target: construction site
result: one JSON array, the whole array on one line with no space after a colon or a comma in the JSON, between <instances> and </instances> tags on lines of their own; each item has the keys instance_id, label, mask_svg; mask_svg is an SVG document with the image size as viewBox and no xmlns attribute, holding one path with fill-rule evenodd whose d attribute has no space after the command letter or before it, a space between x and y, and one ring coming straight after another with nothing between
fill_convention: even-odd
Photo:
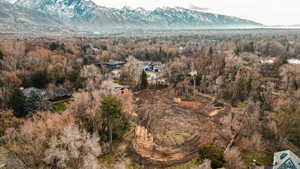
<instances>
[{"instance_id":1,"label":"construction site","mask_svg":"<svg viewBox=\"0 0 300 169\"><path fill-rule=\"evenodd\" d=\"M134 137L132 141L131 147L139 162L145 165L151 165L159 167L165 167L189 161L194 157L201 145L217 145L223 147L225 149L228 142L228 138L224 138L219 132L221 126L219 122L220 117L230 112L231 107L224 104L207 96L197 97L198 99L194 101L184 101L177 97L173 93L166 89L160 90L145 90L135 93L135 114L137 114L136 125L134 132Z\"/></svg>"}]
</instances>

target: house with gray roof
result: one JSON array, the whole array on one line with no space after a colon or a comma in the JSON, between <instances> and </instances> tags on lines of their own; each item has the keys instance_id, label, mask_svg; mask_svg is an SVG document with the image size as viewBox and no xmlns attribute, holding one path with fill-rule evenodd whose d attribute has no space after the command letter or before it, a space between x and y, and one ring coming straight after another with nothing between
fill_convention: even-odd
<instances>
[{"instance_id":1,"label":"house with gray roof","mask_svg":"<svg viewBox=\"0 0 300 169\"><path fill-rule=\"evenodd\" d=\"M36 93L37 93L42 96L46 98L48 98L48 94L46 90L39 89L34 87L26 88L20 87L22 88L20 88L24 95L24 96L29 97L30 97L30 96L33 92Z\"/></svg>"},{"instance_id":2,"label":"house with gray roof","mask_svg":"<svg viewBox=\"0 0 300 169\"><path fill-rule=\"evenodd\" d=\"M126 64L126 62L122 61L115 61L111 60L108 62L103 63L103 64L106 68L110 68L113 69L119 68Z\"/></svg>"}]
</instances>

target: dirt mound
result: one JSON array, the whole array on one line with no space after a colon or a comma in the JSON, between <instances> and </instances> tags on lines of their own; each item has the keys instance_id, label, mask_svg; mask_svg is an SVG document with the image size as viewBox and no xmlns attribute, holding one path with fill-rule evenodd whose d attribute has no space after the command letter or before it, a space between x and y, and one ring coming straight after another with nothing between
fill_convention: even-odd
<instances>
[{"instance_id":1,"label":"dirt mound","mask_svg":"<svg viewBox=\"0 0 300 169\"><path fill-rule=\"evenodd\" d=\"M179 98L174 98L174 102L178 104L180 104L185 106L190 107L194 109L198 109L202 107L200 106L203 106L203 104L199 102L193 101L183 101Z\"/></svg>"}]
</instances>

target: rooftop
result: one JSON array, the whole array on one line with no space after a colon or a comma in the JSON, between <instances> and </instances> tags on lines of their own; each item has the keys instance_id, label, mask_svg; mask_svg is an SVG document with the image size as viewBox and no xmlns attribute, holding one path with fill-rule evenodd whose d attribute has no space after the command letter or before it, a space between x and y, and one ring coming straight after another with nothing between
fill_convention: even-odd
<instances>
[{"instance_id":1,"label":"rooftop","mask_svg":"<svg viewBox=\"0 0 300 169\"><path fill-rule=\"evenodd\" d=\"M274 165L273 169L300 169L300 158L295 154L291 151L290 150L286 150L284 151L278 152L274 154L273 167Z\"/></svg>"},{"instance_id":2,"label":"rooftop","mask_svg":"<svg viewBox=\"0 0 300 169\"><path fill-rule=\"evenodd\" d=\"M103 63L105 65L122 65L126 63L123 61L111 61Z\"/></svg>"}]
</instances>

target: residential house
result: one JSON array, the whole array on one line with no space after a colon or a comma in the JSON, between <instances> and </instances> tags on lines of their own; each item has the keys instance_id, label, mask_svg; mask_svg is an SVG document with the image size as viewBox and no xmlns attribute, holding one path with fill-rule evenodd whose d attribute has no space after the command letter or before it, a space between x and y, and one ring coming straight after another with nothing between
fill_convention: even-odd
<instances>
[{"instance_id":1,"label":"residential house","mask_svg":"<svg viewBox=\"0 0 300 169\"><path fill-rule=\"evenodd\" d=\"M162 75L163 75L162 72L164 72L165 66L160 62L145 62L144 65L144 71L146 72L147 76L148 83L152 85L163 86L167 86L167 82L166 78L163 78Z\"/></svg>"},{"instance_id":2,"label":"residential house","mask_svg":"<svg viewBox=\"0 0 300 169\"><path fill-rule=\"evenodd\" d=\"M273 169L300 169L300 158L295 154L291 151L290 150L286 150L284 151L278 152L274 154L273 165Z\"/></svg>"},{"instance_id":3,"label":"residential house","mask_svg":"<svg viewBox=\"0 0 300 169\"><path fill-rule=\"evenodd\" d=\"M24 95L24 96L29 97L33 92L38 94L44 98L46 100L51 101L55 101L67 99L71 97L72 95L67 89L61 88L56 88L52 90L47 91L42 89L34 88L36 87L24 88L22 87L20 88Z\"/></svg>"},{"instance_id":4,"label":"residential house","mask_svg":"<svg viewBox=\"0 0 300 169\"><path fill-rule=\"evenodd\" d=\"M126 62L122 61L108 61L110 62L106 62L102 64L107 68L114 69L122 67L124 65L125 65Z\"/></svg>"},{"instance_id":5,"label":"residential house","mask_svg":"<svg viewBox=\"0 0 300 169\"><path fill-rule=\"evenodd\" d=\"M71 91L70 93L67 89L63 88L56 88L50 91L48 91L48 97L50 101L56 101L65 100L71 98L72 96Z\"/></svg>"},{"instance_id":6,"label":"residential house","mask_svg":"<svg viewBox=\"0 0 300 169\"><path fill-rule=\"evenodd\" d=\"M111 73L113 79L119 79L121 76L121 71L117 69L118 70L113 70Z\"/></svg>"},{"instance_id":7,"label":"residential house","mask_svg":"<svg viewBox=\"0 0 300 169\"><path fill-rule=\"evenodd\" d=\"M34 87L26 88L20 87L22 88L20 88L24 95L24 96L29 97L30 97L30 96L33 92L37 93L47 99L48 97L49 99L48 94L46 90L39 89Z\"/></svg>"},{"instance_id":8,"label":"residential house","mask_svg":"<svg viewBox=\"0 0 300 169\"><path fill-rule=\"evenodd\" d=\"M159 73L163 71L163 65L159 62L146 62L144 65L144 71L147 73Z\"/></svg>"},{"instance_id":9,"label":"residential house","mask_svg":"<svg viewBox=\"0 0 300 169\"><path fill-rule=\"evenodd\" d=\"M101 85L101 89L106 91L112 94L116 94L123 93L127 88L128 90L128 86L122 85L115 82L111 80L107 80L103 81Z\"/></svg>"}]
</instances>

